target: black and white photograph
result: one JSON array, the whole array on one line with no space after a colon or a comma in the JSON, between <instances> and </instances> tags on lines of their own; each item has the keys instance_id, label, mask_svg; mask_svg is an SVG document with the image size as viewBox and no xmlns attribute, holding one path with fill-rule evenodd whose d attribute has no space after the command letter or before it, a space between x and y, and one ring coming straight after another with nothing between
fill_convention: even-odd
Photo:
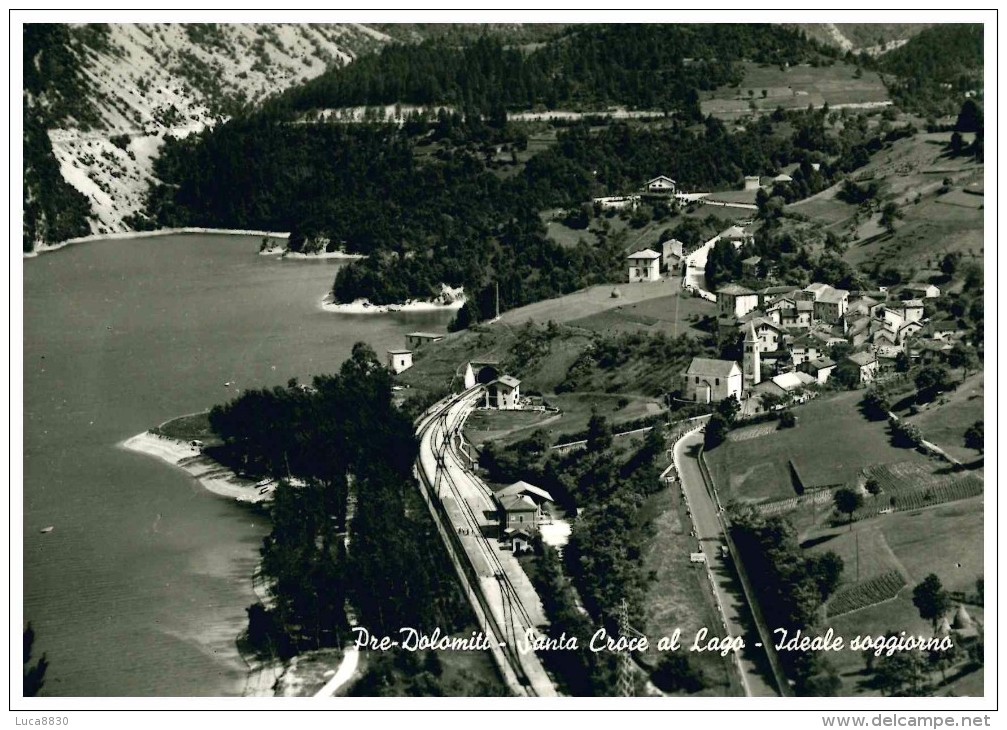
<instances>
[{"instance_id":1,"label":"black and white photograph","mask_svg":"<svg viewBox=\"0 0 1007 730\"><path fill-rule=\"evenodd\" d=\"M710 728L746 720L722 711L767 710L773 727L925 726L989 727L997 704L997 492L985 493L985 361L998 355L985 340L985 271L996 271L996 176L984 177L986 115L996 128L996 11L408 11L241 12L11 11L11 236L21 220L22 252L11 241L11 662L22 637L23 683L10 676L11 714L74 727L74 710L217 708L350 709L628 709L712 711ZM986 250L985 182L994 186Z\"/></svg>"}]
</instances>

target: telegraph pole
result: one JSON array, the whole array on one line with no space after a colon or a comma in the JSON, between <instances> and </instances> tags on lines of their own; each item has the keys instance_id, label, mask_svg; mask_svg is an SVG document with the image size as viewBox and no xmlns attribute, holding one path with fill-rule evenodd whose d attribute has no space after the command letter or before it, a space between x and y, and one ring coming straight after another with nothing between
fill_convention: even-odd
<instances>
[{"instance_id":1,"label":"telegraph pole","mask_svg":"<svg viewBox=\"0 0 1007 730\"><path fill-rule=\"evenodd\" d=\"M635 695L632 673L632 660L631 651L627 648L622 654L619 661L618 684L618 696L631 697ZM628 604L624 597L620 604L618 612L619 632L621 637L627 637L632 630L628 620Z\"/></svg>"}]
</instances>

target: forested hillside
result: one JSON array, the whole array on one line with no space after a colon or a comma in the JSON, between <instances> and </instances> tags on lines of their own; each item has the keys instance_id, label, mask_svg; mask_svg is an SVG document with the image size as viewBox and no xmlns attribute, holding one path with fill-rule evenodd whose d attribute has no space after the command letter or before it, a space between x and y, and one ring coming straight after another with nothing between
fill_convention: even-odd
<instances>
[{"instance_id":1,"label":"forested hillside","mask_svg":"<svg viewBox=\"0 0 1007 730\"><path fill-rule=\"evenodd\" d=\"M698 91L741 82L741 73L736 61L747 60L778 65L806 62L829 63L840 52L808 40L800 31L772 25L597 25L573 27L557 39L528 51L506 45L499 37L486 36L461 46L449 39L434 38L417 45L392 45L342 71L328 73L284 95L279 102L299 111L365 105L405 104L444 104L489 115L508 109L579 107L594 109L615 105L652 109L676 109L698 114Z\"/></svg>"},{"instance_id":2,"label":"forested hillside","mask_svg":"<svg viewBox=\"0 0 1007 730\"><path fill-rule=\"evenodd\" d=\"M178 137L255 107L267 96L351 61L359 53L370 51L389 39L378 31L353 25L203 24L30 24L23 26L25 193L23 249L80 235L128 230L124 219L139 212L151 175L151 163L165 137Z\"/></svg>"},{"instance_id":3,"label":"forested hillside","mask_svg":"<svg viewBox=\"0 0 1007 730\"><path fill-rule=\"evenodd\" d=\"M957 113L966 94L981 94L983 89L984 53L983 26L978 24L964 25L938 25L923 30L902 47L887 54L879 59L879 70L898 78L886 80L895 102L907 109L937 116Z\"/></svg>"}]
</instances>

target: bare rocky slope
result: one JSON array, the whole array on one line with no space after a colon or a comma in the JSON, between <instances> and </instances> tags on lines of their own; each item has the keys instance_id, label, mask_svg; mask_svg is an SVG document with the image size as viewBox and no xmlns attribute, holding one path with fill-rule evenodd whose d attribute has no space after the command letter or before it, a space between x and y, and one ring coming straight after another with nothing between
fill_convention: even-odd
<instances>
[{"instance_id":1,"label":"bare rocky slope","mask_svg":"<svg viewBox=\"0 0 1007 730\"><path fill-rule=\"evenodd\" d=\"M367 26L340 24L126 24L98 26L36 26L33 37L25 36L25 88L26 150L30 128L45 130L62 178L87 199L87 233L107 233L129 230L128 219L141 213L144 194L152 177L152 163L166 136L182 137L219 122L243 108L383 45L390 37ZM59 240L51 236L55 226L35 204L48 193L32 168L43 168L45 140L34 140L25 161L25 250Z\"/></svg>"}]
</instances>

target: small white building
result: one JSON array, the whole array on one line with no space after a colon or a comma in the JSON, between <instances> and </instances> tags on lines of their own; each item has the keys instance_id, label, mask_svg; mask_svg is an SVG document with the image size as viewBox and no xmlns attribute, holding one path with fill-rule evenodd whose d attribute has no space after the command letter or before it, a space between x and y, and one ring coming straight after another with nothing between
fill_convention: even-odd
<instances>
[{"instance_id":1,"label":"small white building","mask_svg":"<svg viewBox=\"0 0 1007 730\"><path fill-rule=\"evenodd\" d=\"M754 190L758 190L760 187L761 180L759 175L749 175L744 177L744 190L749 191Z\"/></svg>"},{"instance_id":2,"label":"small white building","mask_svg":"<svg viewBox=\"0 0 1007 730\"><path fill-rule=\"evenodd\" d=\"M393 373L397 374L412 367L413 363L412 350L400 349L387 350L387 366Z\"/></svg>"},{"instance_id":3,"label":"small white building","mask_svg":"<svg viewBox=\"0 0 1007 730\"><path fill-rule=\"evenodd\" d=\"M646 184L646 190L650 193L667 193L671 194L675 193L677 186L676 181L666 176L662 175L649 180Z\"/></svg>"},{"instance_id":4,"label":"small white building","mask_svg":"<svg viewBox=\"0 0 1007 730\"><path fill-rule=\"evenodd\" d=\"M684 399L702 403L719 402L733 395L740 401L743 387L743 375L741 367L735 361L719 360L704 358L693 358L685 376Z\"/></svg>"},{"instance_id":5,"label":"small white building","mask_svg":"<svg viewBox=\"0 0 1007 730\"><path fill-rule=\"evenodd\" d=\"M649 249L646 249L630 254L627 258L629 265L629 283L637 282L656 281L660 281L660 266L661 254Z\"/></svg>"}]
</instances>

